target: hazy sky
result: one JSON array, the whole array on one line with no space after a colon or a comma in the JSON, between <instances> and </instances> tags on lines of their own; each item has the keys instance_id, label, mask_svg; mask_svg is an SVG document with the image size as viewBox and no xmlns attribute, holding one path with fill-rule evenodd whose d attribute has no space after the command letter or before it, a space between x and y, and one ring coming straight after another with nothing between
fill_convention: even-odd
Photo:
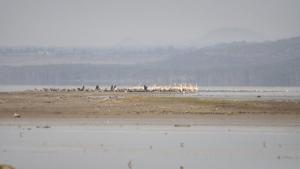
<instances>
[{"instance_id":1,"label":"hazy sky","mask_svg":"<svg viewBox=\"0 0 300 169\"><path fill-rule=\"evenodd\" d=\"M125 39L132 39L145 44L166 44L179 43L199 38L208 32L217 29L227 27L235 27L246 28L254 31L263 33L270 38L279 38L290 37L300 35L300 0L93 0L0 0L0 46L17 45L60 46L107 46L117 44L121 42Z\"/></svg>"}]
</instances>

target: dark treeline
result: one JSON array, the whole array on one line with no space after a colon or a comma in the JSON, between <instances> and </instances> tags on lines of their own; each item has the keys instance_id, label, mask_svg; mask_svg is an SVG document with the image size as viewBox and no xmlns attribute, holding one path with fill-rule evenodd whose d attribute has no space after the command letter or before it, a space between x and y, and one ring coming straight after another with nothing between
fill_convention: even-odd
<instances>
[{"instance_id":1,"label":"dark treeline","mask_svg":"<svg viewBox=\"0 0 300 169\"><path fill-rule=\"evenodd\" d=\"M69 56L70 63L66 62L51 64L45 64L22 65L19 63L16 65L4 65L0 66L0 84L41 85L79 85L83 84L92 85L101 84L105 85L114 83L123 85L148 84L195 83L202 85L240 85L247 86L251 85L268 86L300 86L300 38L292 38L273 42L254 43L238 42L227 44L221 44L216 46L199 49L173 49L175 48L160 49L160 53L153 50L141 50L138 52L127 53L123 60L127 57L138 59L136 63L132 60L132 64L122 64L122 61L115 60L113 64L86 62L81 63L79 62L72 62L72 56ZM50 56L42 56L48 59L56 59ZM118 57L122 57L122 53L119 49ZM147 57L158 58L147 60ZM97 59L96 53L92 58ZM13 55L9 51L6 55ZM6 56L6 62L10 58ZM106 57L110 57L109 53Z\"/></svg>"}]
</instances>

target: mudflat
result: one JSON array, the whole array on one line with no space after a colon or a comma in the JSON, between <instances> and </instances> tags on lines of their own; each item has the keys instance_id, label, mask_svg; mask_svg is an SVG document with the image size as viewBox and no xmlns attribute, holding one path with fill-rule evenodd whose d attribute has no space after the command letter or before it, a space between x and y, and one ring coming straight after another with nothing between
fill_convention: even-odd
<instances>
[{"instance_id":1,"label":"mudflat","mask_svg":"<svg viewBox=\"0 0 300 169\"><path fill-rule=\"evenodd\" d=\"M23 92L0 92L0 122L15 121L19 122L26 121L51 121L63 124L65 123L86 124L92 123L97 124L105 124L109 123L118 124L170 124L179 127L194 125L269 125L267 126L277 125L300 126L300 101L296 100L292 101L280 101L264 100L258 101L209 99L190 97L189 96L181 97L168 93L138 93L102 92L82 92L78 91L64 92L54 92L27 91ZM20 117L14 117L17 113Z\"/></svg>"},{"instance_id":2,"label":"mudflat","mask_svg":"<svg viewBox=\"0 0 300 169\"><path fill-rule=\"evenodd\" d=\"M55 168L150 168L163 168L167 169L180 168L196 169L202 166L209 168L228 168L235 169L245 166L249 168L299 168L300 132L300 105L299 101L258 100L254 101L196 98L189 95L180 96L169 93L155 93L87 92L83 91L61 92L29 92L0 92L0 155L1 163L8 164L14 167L27 169L38 168L50 169Z\"/></svg>"}]
</instances>

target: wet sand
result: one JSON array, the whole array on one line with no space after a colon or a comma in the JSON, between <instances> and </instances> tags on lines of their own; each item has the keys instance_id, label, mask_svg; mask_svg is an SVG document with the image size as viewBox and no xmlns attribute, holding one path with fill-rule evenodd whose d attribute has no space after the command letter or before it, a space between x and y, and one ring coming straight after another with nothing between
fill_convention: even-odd
<instances>
[{"instance_id":1,"label":"wet sand","mask_svg":"<svg viewBox=\"0 0 300 169\"><path fill-rule=\"evenodd\" d=\"M237 125L292 126L299 126L300 122L300 100L291 101L265 100L258 101L209 99L205 98L182 97L178 97L171 93L139 93L89 92L36 92L28 91L26 92L0 92L0 124L16 124L49 123L65 125L71 124L92 125L128 125L132 124L145 125ZM20 118L13 117L14 113L20 115Z\"/></svg>"}]
</instances>

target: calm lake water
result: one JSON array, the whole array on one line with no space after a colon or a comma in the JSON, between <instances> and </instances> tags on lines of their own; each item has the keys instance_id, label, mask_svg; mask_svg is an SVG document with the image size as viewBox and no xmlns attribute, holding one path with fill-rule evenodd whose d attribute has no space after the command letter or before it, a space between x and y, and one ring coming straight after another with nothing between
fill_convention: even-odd
<instances>
[{"instance_id":1,"label":"calm lake water","mask_svg":"<svg viewBox=\"0 0 300 169\"><path fill-rule=\"evenodd\" d=\"M267 169L281 169L285 168L294 169L299 169L300 163L300 127L255 127L221 126L217 127L201 126L184 127L164 126L52 126L49 128L37 128L34 126L2 126L0 128L0 162L13 165L18 169L53 169L62 168L69 169L95 168L118 169L180 169L181 165L185 169L197 169L201 168L214 169Z\"/></svg>"},{"instance_id":2,"label":"calm lake water","mask_svg":"<svg viewBox=\"0 0 300 169\"><path fill-rule=\"evenodd\" d=\"M235 99L256 100L300 100L300 87L202 87L197 94L195 94L196 97L207 98L212 98L231 99Z\"/></svg>"}]
</instances>

